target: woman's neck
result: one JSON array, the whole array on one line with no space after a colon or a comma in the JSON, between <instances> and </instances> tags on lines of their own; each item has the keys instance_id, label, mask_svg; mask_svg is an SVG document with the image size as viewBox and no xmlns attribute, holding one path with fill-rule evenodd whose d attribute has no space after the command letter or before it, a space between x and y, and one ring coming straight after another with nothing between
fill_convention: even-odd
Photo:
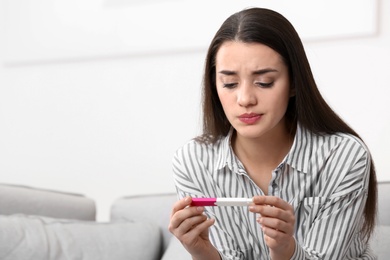
<instances>
[{"instance_id":1,"label":"woman's neck","mask_svg":"<svg viewBox=\"0 0 390 260\"><path fill-rule=\"evenodd\" d=\"M283 127L279 127L274 129L270 132L263 136L256 139L251 138L247 138L240 136L237 132L233 137L232 144L234 152L243 163L260 164L265 166L272 167L276 168L278 165L284 158L287 154L291 148L293 142L294 136L285 126Z\"/></svg>"}]
</instances>

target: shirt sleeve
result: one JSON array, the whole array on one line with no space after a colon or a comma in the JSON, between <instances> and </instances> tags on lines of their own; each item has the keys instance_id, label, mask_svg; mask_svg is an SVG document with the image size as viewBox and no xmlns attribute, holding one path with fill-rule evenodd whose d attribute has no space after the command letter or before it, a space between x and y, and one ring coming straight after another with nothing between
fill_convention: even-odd
<instances>
[{"instance_id":1,"label":"shirt sleeve","mask_svg":"<svg viewBox=\"0 0 390 260\"><path fill-rule=\"evenodd\" d=\"M318 210L310 225L310 228L306 234L302 244L296 243L295 252L291 259L293 260L310 259L357 259L356 256L360 259L371 259L369 258L360 258L364 253L366 247L361 231L363 223L363 213L367 198L367 193L370 168L370 157L368 152L361 148L359 154L349 154L349 158L354 158L351 166L344 165L345 173L341 168L340 171L335 170L332 174L340 174L343 176L341 180L333 183L329 180L328 184L333 185L332 193L322 197L307 198L314 202L308 207L318 207ZM336 161L328 167L334 167L335 164L342 165L341 161L336 159L339 155L332 159Z\"/></svg>"},{"instance_id":2,"label":"shirt sleeve","mask_svg":"<svg viewBox=\"0 0 390 260\"><path fill-rule=\"evenodd\" d=\"M196 197L204 197L209 195L204 193L206 189L204 184L201 179L200 173L204 174L207 170L203 168L205 166L197 160L200 158L194 158L196 153L192 150L192 147L187 145L177 151L173 158L173 178L177 193L179 198L183 198L187 196ZM205 213L209 218L213 218L217 221L210 229L209 237L211 241L218 251L222 260L242 260L247 259L244 253L239 250L234 238L230 237L224 229L237 228L236 226L232 227L229 225L231 220L225 217L229 216L236 219L236 214L229 208L224 209L232 212L227 213L219 212L221 208L216 207L214 208L206 208Z\"/></svg>"},{"instance_id":3,"label":"shirt sleeve","mask_svg":"<svg viewBox=\"0 0 390 260\"><path fill-rule=\"evenodd\" d=\"M180 148L182 149L178 149L174 155L172 162L173 174L173 179L177 192L177 194L180 199L186 196L197 197L202 195L201 189L194 179L193 170L193 161L189 152L188 149Z\"/></svg>"}]
</instances>

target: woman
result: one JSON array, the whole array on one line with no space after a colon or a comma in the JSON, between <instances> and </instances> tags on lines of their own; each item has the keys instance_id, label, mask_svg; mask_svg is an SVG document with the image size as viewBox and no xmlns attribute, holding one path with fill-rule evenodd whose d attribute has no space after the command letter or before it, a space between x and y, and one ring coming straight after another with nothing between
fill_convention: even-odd
<instances>
[{"instance_id":1,"label":"woman","mask_svg":"<svg viewBox=\"0 0 390 260\"><path fill-rule=\"evenodd\" d=\"M169 229L181 242L194 259L375 259L368 242L375 225L376 207L376 179L374 167L368 150L355 131L339 118L323 99L316 86L301 40L292 25L280 14L271 10L259 8L250 8L232 15L222 25L211 42L206 59L203 95L203 135L192 140L177 151L173 160L174 180L180 200L173 205ZM191 207L192 197L241 197L254 198L248 207Z\"/></svg>"}]
</instances>

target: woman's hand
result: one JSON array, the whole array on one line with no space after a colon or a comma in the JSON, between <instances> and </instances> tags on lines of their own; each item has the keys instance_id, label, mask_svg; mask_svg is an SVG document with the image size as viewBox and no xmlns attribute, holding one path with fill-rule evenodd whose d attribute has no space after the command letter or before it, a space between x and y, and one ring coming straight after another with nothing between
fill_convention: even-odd
<instances>
[{"instance_id":1,"label":"woman's hand","mask_svg":"<svg viewBox=\"0 0 390 260\"><path fill-rule=\"evenodd\" d=\"M171 233L181 242L186 249L193 257L193 259L220 259L219 253L217 251L211 243L209 239L209 228L214 224L215 220L213 219L208 219L204 212L204 207L189 207L192 201L191 197L187 197L176 202L173 207L168 228Z\"/></svg>"},{"instance_id":2,"label":"woman's hand","mask_svg":"<svg viewBox=\"0 0 390 260\"><path fill-rule=\"evenodd\" d=\"M263 231L266 243L270 250L271 255L271 259L275 260L278 259L290 259L294 253L295 249L295 240L293 236L294 232L295 218L293 207L285 201L277 197L271 196L255 196L253 199L254 204L249 207L249 211L260 214L257 221L260 224Z\"/></svg>"}]
</instances>

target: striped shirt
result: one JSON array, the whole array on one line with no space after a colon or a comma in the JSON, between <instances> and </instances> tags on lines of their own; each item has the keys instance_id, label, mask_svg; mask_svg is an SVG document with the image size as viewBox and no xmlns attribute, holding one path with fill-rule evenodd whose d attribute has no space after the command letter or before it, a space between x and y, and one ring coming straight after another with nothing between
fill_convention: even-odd
<instances>
[{"instance_id":1,"label":"striped shirt","mask_svg":"<svg viewBox=\"0 0 390 260\"><path fill-rule=\"evenodd\" d=\"M316 135L298 125L293 145L285 158L273 172L268 189L270 195L279 197L293 206L296 219L295 233L296 247L292 259L377 259L362 236L361 229L363 223L363 211L367 198L370 164L370 155L365 145L357 138L351 135L341 133L330 135ZM225 137L221 137L215 144L201 143L193 139L176 151L173 160L174 181L179 199L186 196L199 197L251 197L264 194L260 188L251 180L243 165L235 155L231 146L232 131ZM270 259L269 252L261 228L256 221L257 215L251 212L245 207L205 207L205 215L216 220L210 231L210 239L221 255L222 259L240 260Z\"/></svg>"}]
</instances>

